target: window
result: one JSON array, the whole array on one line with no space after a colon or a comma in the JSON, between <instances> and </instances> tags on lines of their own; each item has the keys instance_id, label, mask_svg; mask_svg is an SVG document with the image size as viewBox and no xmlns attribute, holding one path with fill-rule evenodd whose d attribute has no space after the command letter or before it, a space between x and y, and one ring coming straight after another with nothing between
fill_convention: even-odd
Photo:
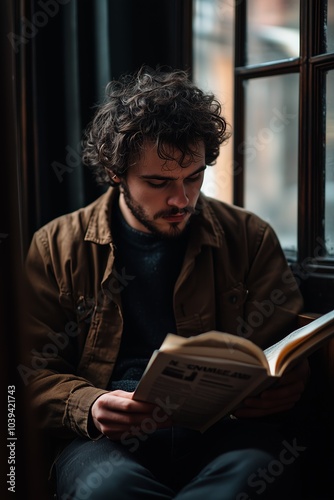
<instances>
[{"instance_id":1,"label":"window","mask_svg":"<svg viewBox=\"0 0 334 500\"><path fill-rule=\"evenodd\" d=\"M271 2L264 0L194 0L194 77L199 84L203 84L203 73L207 79L206 87L213 91L218 88L227 102L232 101L232 91L226 94L226 77L219 76L219 68L223 70L227 48L233 45L234 60L233 91L233 154L229 162L233 193L231 198L234 203L258 214L273 226L303 291L307 309L324 312L332 308L334 297L334 0L323 1L311 0L275 0ZM217 193L208 193L230 202L225 191L216 188ZM215 43L215 62L213 62L209 46ZM214 171L209 184L215 185ZM220 186L219 173L215 184ZM230 119L227 107L224 114Z\"/></svg>"}]
</instances>

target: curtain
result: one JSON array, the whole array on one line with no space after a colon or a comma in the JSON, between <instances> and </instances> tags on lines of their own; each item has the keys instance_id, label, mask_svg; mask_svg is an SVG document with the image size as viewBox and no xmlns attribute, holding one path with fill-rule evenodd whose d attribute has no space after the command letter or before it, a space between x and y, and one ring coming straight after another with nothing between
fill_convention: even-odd
<instances>
[{"instance_id":1,"label":"curtain","mask_svg":"<svg viewBox=\"0 0 334 500\"><path fill-rule=\"evenodd\" d=\"M23 274L23 263L33 232L51 219L90 203L105 190L96 185L91 172L81 164L80 145L83 130L91 119L96 105L103 97L106 83L121 74L136 71L142 64L165 65L191 71L191 48L192 0L2 0L0 4L1 50L0 106L2 122L1 145L0 222L0 256L1 260L0 293L1 364L2 374L0 385L2 401L6 401L8 386L15 386L17 442L16 453L16 495L27 500L31 499L48 498L43 456L44 444L37 436L29 406L29 395L18 375L17 367L27 349L24 325L24 310L25 296ZM0 454L1 463L7 464L9 473L7 423L1 434L4 442ZM5 487L4 491L5 499L13 496Z\"/></svg>"}]
</instances>

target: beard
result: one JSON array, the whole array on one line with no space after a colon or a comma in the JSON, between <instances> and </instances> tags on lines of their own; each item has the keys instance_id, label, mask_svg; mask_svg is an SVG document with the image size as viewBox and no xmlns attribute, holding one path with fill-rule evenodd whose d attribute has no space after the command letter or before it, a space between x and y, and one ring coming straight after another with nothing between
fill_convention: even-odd
<instances>
[{"instance_id":1,"label":"beard","mask_svg":"<svg viewBox=\"0 0 334 500\"><path fill-rule=\"evenodd\" d=\"M162 238L166 238L170 239L179 237L183 233L186 226L181 229L178 222L169 222L169 231L163 231L158 228L154 221L162 217L166 217L182 213L186 214L187 213L194 214L196 210L192 207L186 207L182 209L178 209L177 207L173 207L167 210L162 210L158 212L150 219L145 212L142 206L135 202L128 188L127 184L123 181L122 186L124 201L134 217L147 229L153 234Z\"/></svg>"}]
</instances>

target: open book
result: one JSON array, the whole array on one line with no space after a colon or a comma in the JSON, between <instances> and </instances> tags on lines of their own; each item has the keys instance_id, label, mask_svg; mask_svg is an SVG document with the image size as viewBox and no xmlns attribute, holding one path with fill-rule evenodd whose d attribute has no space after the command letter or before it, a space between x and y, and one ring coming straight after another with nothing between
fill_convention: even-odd
<instances>
[{"instance_id":1,"label":"open book","mask_svg":"<svg viewBox=\"0 0 334 500\"><path fill-rule=\"evenodd\" d=\"M303 357L307 356L317 349L334 334L334 310L315 319L308 324L294 331L281 340L264 351L250 340L233 335L216 331L212 331L188 338L181 337L173 334L168 334L160 348L154 352L134 393L134 399L151 402L170 409L172 419L177 424L203 432L220 419L234 410L247 396L258 393L272 384L286 371Z\"/></svg>"}]
</instances>

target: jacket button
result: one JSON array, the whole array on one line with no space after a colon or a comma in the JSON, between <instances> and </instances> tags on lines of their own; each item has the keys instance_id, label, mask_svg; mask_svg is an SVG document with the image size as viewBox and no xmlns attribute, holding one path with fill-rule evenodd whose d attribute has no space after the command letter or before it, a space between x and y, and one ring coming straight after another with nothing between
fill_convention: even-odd
<instances>
[{"instance_id":1,"label":"jacket button","mask_svg":"<svg viewBox=\"0 0 334 500\"><path fill-rule=\"evenodd\" d=\"M237 302L237 296L235 295L231 295L229 298L230 303L232 304L236 304Z\"/></svg>"}]
</instances>

